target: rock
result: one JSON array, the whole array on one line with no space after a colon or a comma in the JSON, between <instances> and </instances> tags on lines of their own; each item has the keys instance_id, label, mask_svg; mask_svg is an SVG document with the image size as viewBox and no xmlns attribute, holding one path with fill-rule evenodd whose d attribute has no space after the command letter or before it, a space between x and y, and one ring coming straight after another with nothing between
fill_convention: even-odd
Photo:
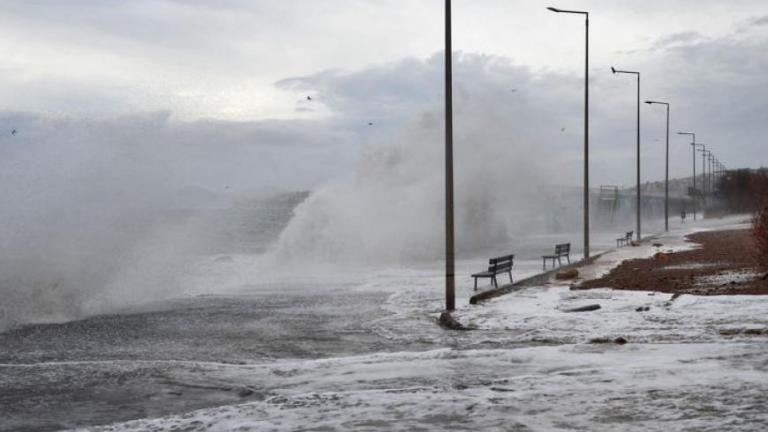
<instances>
[{"instance_id":1,"label":"rock","mask_svg":"<svg viewBox=\"0 0 768 432\"><path fill-rule=\"evenodd\" d=\"M638 247L642 244L639 242L640 241L634 240L631 242L631 246L634 247Z\"/></svg>"},{"instance_id":2,"label":"rock","mask_svg":"<svg viewBox=\"0 0 768 432\"><path fill-rule=\"evenodd\" d=\"M237 392L238 396L242 398L250 396L254 394L254 390L251 389L247 387L242 387L237 390Z\"/></svg>"},{"instance_id":3,"label":"rock","mask_svg":"<svg viewBox=\"0 0 768 432\"><path fill-rule=\"evenodd\" d=\"M768 280L768 273L767 273L760 279L764 280Z\"/></svg>"},{"instance_id":4,"label":"rock","mask_svg":"<svg viewBox=\"0 0 768 432\"><path fill-rule=\"evenodd\" d=\"M654 259L665 262L669 260L669 255L663 252L658 252L654 255Z\"/></svg>"},{"instance_id":5,"label":"rock","mask_svg":"<svg viewBox=\"0 0 768 432\"><path fill-rule=\"evenodd\" d=\"M579 274L578 270L574 268L570 269L569 269L561 271L556 274L556 279L561 280L570 280L578 278Z\"/></svg>"},{"instance_id":6,"label":"rock","mask_svg":"<svg viewBox=\"0 0 768 432\"><path fill-rule=\"evenodd\" d=\"M747 335L755 336L768 335L768 328L729 328L725 329L720 329L719 334L724 336Z\"/></svg>"},{"instance_id":7,"label":"rock","mask_svg":"<svg viewBox=\"0 0 768 432\"><path fill-rule=\"evenodd\" d=\"M440 316L438 322L440 326L446 329L453 330L470 330L454 319L449 312L443 312Z\"/></svg>"},{"instance_id":8,"label":"rock","mask_svg":"<svg viewBox=\"0 0 768 432\"><path fill-rule=\"evenodd\" d=\"M661 243L653 243L653 246L659 248L663 246L663 244Z\"/></svg>"},{"instance_id":9,"label":"rock","mask_svg":"<svg viewBox=\"0 0 768 432\"><path fill-rule=\"evenodd\" d=\"M649 311L650 309L650 307L648 306L641 306L635 309L636 312L642 312Z\"/></svg>"},{"instance_id":10,"label":"rock","mask_svg":"<svg viewBox=\"0 0 768 432\"><path fill-rule=\"evenodd\" d=\"M601 309L601 306L598 304L591 304L593 305L588 305L580 307L569 309L564 310L562 311L566 313L581 312L593 311Z\"/></svg>"},{"instance_id":11,"label":"rock","mask_svg":"<svg viewBox=\"0 0 768 432\"><path fill-rule=\"evenodd\" d=\"M670 301L674 301L675 300L683 294L680 292L674 294L673 295L670 300Z\"/></svg>"},{"instance_id":12,"label":"rock","mask_svg":"<svg viewBox=\"0 0 768 432\"><path fill-rule=\"evenodd\" d=\"M613 343L619 345L623 345L627 343L626 339L622 337L618 337L614 339L606 338L607 337L603 337L599 338L594 338L589 340L589 343L596 344L608 344Z\"/></svg>"}]
</instances>

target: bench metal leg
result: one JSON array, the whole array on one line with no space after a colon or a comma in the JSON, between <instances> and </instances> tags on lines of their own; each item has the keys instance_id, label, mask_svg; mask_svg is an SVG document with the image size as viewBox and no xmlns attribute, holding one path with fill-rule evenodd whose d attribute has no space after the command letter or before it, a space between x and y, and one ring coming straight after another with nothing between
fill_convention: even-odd
<instances>
[{"instance_id":1,"label":"bench metal leg","mask_svg":"<svg viewBox=\"0 0 768 432\"><path fill-rule=\"evenodd\" d=\"M566 257L566 258L569 265L570 265L570 259L568 254Z\"/></svg>"},{"instance_id":2,"label":"bench metal leg","mask_svg":"<svg viewBox=\"0 0 768 432\"><path fill-rule=\"evenodd\" d=\"M511 271L508 272L510 279L510 283L514 283L513 280Z\"/></svg>"},{"instance_id":3,"label":"bench metal leg","mask_svg":"<svg viewBox=\"0 0 768 432\"><path fill-rule=\"evenodd\" d=\"M495 274L492 279L494 287L497 288L498 288L498 285L497 280Z\"/></svg>"},{"instance_id":4,"label":"bench metal leg","mask_svg":"<svg viewBox=\"0 0 768 432\"><path fill-rule=\"evenodd\" d=\"M477 282L478 278L476 276L474 279L474 291L477 291Z\"/></svg>"}]
</instances>

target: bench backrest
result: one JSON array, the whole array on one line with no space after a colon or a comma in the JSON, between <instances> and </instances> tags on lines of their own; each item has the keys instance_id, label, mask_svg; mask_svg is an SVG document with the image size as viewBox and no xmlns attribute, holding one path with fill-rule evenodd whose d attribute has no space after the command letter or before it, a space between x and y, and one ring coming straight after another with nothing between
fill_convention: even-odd
<instances>
[{"instance_id":1,"label":"bench backrest","mask_svg":"<svg viewBox=\"0 0 768 432\"><path fill-rule=\"evenodd\" d=\"M506 256L498 257L489 259L489 271L496 272L505 271L511 269L513 265L514 255L508 255Z\"/></svg>"},{"instance_id":2,"label":"bench backrest","mask_svg":"<svg viewBox=\"0 0 768 432\"><path fill-rule=\"evenodd\" d=\"M633 233L635 232L631 231L628 231L630 232L627 232L625 237L628 239L631 239L633 237Z\"/></svg>"},{"instance_id":3,"label":"bench backrest","mask_svg":"<svg viewBox=\"0 0 768 432\"><path fill-rule=\"evenodd\" d=\"M570 250L570 243L566 243L564 244L557 244L555 247L555 254L558 255L562 255L569 254Z\"/></svg>"}]
</instances>

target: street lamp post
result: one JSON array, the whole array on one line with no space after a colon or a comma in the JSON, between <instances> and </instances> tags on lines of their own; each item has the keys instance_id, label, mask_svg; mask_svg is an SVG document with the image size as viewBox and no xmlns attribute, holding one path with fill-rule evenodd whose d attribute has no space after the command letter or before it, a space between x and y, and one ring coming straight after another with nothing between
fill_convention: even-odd
<instances>
[{"instance_id":1,"label":"street lamp post","mask_svg":"<svg viewBox=\"0 0 768 432\"><path fill-rule=\"evenodd\" d=\"M708 168L708 170L707 181L709 194L712 195L713 190L712 187L712 154L710 151L707 155L706 160Z\"/></svg>"},{"instance_id":2,"label":"street lamp post","mask_svg":"<svg viewBox=\"0 0 768 432\"><path fill-rule=\"evenodd\" d=\"M719 160L716 160L715 165L715 183L718 187L721 176L721 164Z\"/></svg>"},{"instance_id":3,"label":"street lamp post","mask_svg":"<svg viewBox=\"0 0 768 432\"><path fill-rule=\"evenodd\" d=\"M637 187L637 237L638 241L642 240L641 231L641 210L640 171L641 162L640 159L640 73L635 71L618 70L611 66L611 71L615 74L633 74L637 76L637 163L637 177L636 181Z\"/></svg>"},{"instance_id":4,"label":"street lamp post","mask_svg":"<svg viewBox=\"0 0 768 432\"><path fill-rule=\"evenodd\" d=\"M704 205L706 205L707 187L707 175L706 156L707 152L706 145L701 143L697 143L697 146L700 146L702 148L698 151L701 153L702 159L702 197Z\"/></svg>"},{"instance_id":5,"label":"street lamp post","mask_svg":"<svg viewBox=\"0 0 768 432\"><path fill-rule=\"evenodd\" d=\"M723 163L719 161L717 161L717 182L718 186L720 183L720 179L724 178L723 177Z\"/></svg>"},{"instance_id":6,"label":"street lamp post","mask_svg":"<svg viewBox=\"0 0 768 432\"><path fill-rule=\"evenodd\" d=\"M707 179L708 183L708 189L710 196L711 197L713 193L712 170L712 166L713 154L710 150L707 155L708 173Z\"/></svg>"},{"instance_id":7,"label":"street lamp post","mask_svg":"<svg viewBox=\"0 0 768 432\"><path fill-rule=\"evenodd\" d=\"M718 161L718 183L724 178L725 174L725 165L721 162Z\"/></svg>"},{"instance_id":8,"label":"street lamp post","mask_svg":"<svg viewBox=\"0 0 768 432\"><path fill-rule=\"evenodd\" d=\"M693 181L693 194L694 204L693 213L694 221L696 221L696 206L697 202L696 197L696 152L696 142L695 133L689 132L677 132L678 135L688 135L692 136L692 141L691 143L692 151Z\"/></svg>"},{"instance_id":9,"label":"street lamp post","mask_svg":"<svg viewBox=\"0 0 768 432\"><path fill-rule=\"evenodd\" d=\"M721 173L720 168L720 164L719 160L717 160L715 161L716 165L716 174L715 178L716 190L719 191L720 189L719 187L720 183L720 179Z\"/></svg>"},{"instance_id":10,"label":"street lamp post","mask_svg":"<svg viewBox=\"0 0 768 432\"><path fill-rule=\"evenodd\" d=\"M584 237L583 244L585 261L590 258L590 230L589 207L589 12L583 11L564 10L552 7L546 7L552 12L584 15L585 19L585 79L584 90L585 94L584 105L584 188L583 194L584 228Z\"/></svg>"},{"instance_id":11,"label":"street lamp post","mask_svg":"<svg viewBox=\"0 0 768 432\"><path fill-rule=\"evenodd\" d=\"M708 195L710 191L709 190L709 171L707 161L707 156L709 152L704 145L704 150L702 150L702 154L703 176L703 182L705 186L705 194Z\"/></svg>"},{"instance_id":12,"label":"street lamp post","mask_svg":"<svg viewBox=\"0 0 768 432\"><path fill-rule=\"evenodd\" d=\"M666 106L666 139L665 162L665 231L669 231L669 129L670 107L670 103L655 101L646 101L645 103L649 105L657 104Z\"/></svg>"},{"instance_id":13,"label":"street lamp post","mask_svg":"<svg viewBox=\"0 0 768 432\"><path fill-rule=\"evenodd\" d=\"M445 0L445 7L445 207L446 259L446 278L445 282L446 298L446 310L451 311L455 309L455 259L454 236L454 204L453 181L453 128L452 105L452 50L451 27L451 0Z\"/></svg>"},{"instance_id":14,"label":"street lamp post","mask_svg":"<svg viewBox=\"0 0 768 432\"><path fill-rule=\"evenodd\" d=\"M710 195L715 196L715 155L711 153L709 155L709 191Z\"/></svg>"}]
</instances>

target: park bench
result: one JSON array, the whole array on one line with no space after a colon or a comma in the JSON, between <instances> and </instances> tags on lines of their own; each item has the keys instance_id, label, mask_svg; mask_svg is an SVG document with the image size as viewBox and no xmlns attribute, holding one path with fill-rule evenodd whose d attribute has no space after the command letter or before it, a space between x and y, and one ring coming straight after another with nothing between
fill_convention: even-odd
<instances>
[{"instance_id":1,"label":"park bench","mask_svg":"<svg viewBox=\"0 0 768 432\"><path fill-rule=\"evenodd\" d=\"M617 248L621 247L623 245L627 245L631 244L632 239L633 235L633 231L630 231L626 233L624 237L618 238L616 240L617 244Z\"/></svg>"},{"instance_id":2,"label":"park bench","mask_svg":"<svg viewBox=\"0 0 768 432\"><path fill-rule=\"evenodd\" d=\"M568 264L570 264L570 260L569 256L570 250L570 243L563 244L557 244L555 247L555 251L553 255L546 255L542 256L543 260L543 269L546 269L546 264L547 260L552 260L552 266L555 267L555 261L556 259L561 266L562 264L561 260L564 256L567 260Z\"/></svg>"},{"instance_id":3,"label":"park bench","mask_svg":"<svg viewBox=\"0 0 768 432\"><path fill-rule=\"evenodd\" d=\"M474 288L477 292L477 280L480 278L491 278L494 286L498 289L498 283L496 277L497 274L504 273L508 273L510 278L510 283L513 282L511 270L513 265L514 255L509 255L505 256L499 257L489 259L489 265L486 271L471 275L474 279Z\"/></svg>"}]
</instances>

